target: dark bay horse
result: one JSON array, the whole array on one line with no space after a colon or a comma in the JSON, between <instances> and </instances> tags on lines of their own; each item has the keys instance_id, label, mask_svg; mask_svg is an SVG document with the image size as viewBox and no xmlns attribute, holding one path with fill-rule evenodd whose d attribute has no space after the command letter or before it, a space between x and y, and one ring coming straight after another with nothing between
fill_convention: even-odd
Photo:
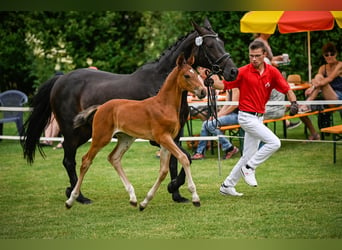
<instances>
[{"instance_id":1,"label":"dark bay horse","mask_svg":"<svg viewBox=\"0 0 342 250\"><path fill-rule=\"evenodd\" d=\"M92 125L92 141L89 150L82 158L79 177L75 187L71 193L70 197L65 203L67 208L71 208L74 202L80 194L80 190L84 177L97 153L110 142L113 136L117 137L118 141L112 152L108 156L108 160L113 166L119 175L130 198L130 204L137 207L137 198L133 186L128 179L122 167L121 160L126 151L130 148L135 139L140 138L157 142L161 147L159 175L156 181L147 194L145 199L139 204L140 211L146 208L149 202L155 195L160 185L167 175L169 168L169 162L171 154L175 156L184 168L188 182L188 188L192 195L192 201L195 206L200 206L200 200L196 191L196 187L191 175L190 166L190 162L186 154L178 147L174 141L180 130L180 109L183 91L188 91L194 94L199 98L204 98L206 95L206 89L200 76L191 66L194 62L194 58L192 55L186 62L183 53L177 59L176 66L167 77L161 89L157 95L140 101L123 99L113 99L99 106L93 106L83 111L75 117L74 124L75 128L83 126L88 122ZM94 119L88 119L95 113ZM139 125L135 122L138 116Z\"/></svg>"},{"instance_id":2,"label":"dark bay horse","mask_svg":"<svg viewBox=\"0 0 342 250\"><path fill-rule=\"evenodd\" d=\"M22 142L24 156L31 165L34 161L36 146L44 157L44 153L39 143L40 137L49 120L52 110L64 137L63 145L64 153L63 164L67 172L71 186L66 188L66 195L69 196L77 181L76 164L75 159L77 148L91 138L92 127L88 125L73 129L73 120L79 112L93 105L99 105L111 99L125 99L142 100L156 95L161 87L166 77L174 67L178 55L183 52L187 59L193 52L195 57L194 67L200 66L210 69L217 74L221 75L227 80L232 80L236 78L238 71L229 55L225 50L223 43L212 29L211 25L206 18L202 27L193 22L194 31L182 38L162 54L158 60L144 65L131 74L122 75L91 69L79 69L64 75L54 77L43 84L33 99L32 107L34 108L25 125L24 136ZM180 202L187 200L180 195L178 190L185 180L185 174L182 168L178 176L177 163L176 157L171 157L170 164L170 175L172 182L168 185L168 189L174 201ZM188 115L187 92L183 92L180 118L181 128L185 125ZM80 193L77 200L82 203L90 203L91 201ZM178 144L180 135L175 138Z\"/></svg>"}]
</instances>

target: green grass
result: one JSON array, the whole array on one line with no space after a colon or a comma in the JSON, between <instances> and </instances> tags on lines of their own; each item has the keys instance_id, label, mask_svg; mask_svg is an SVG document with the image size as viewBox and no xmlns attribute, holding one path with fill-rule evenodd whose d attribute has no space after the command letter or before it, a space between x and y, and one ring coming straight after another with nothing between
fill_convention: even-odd
<instances>
[{"instance_id":1,"label":"green grass","mask_svg":"<svg viewBox=\"0 0 342 250\"><path fill-rule=\"evenodd\" d=\"M100 152L86 176L82 188L84 194L94 201L90 206L77 203L68 211L65 207L65 188L68 184L68 178L62 164L63 150L45 149L46 159L37 154L35 164L28 166L22 156L22 149L17 141L3 140L0 144L0 239L342 239L342 156L338 154L336 165L332 164L332 144L319 142L306 143L302 142L283 141L281 149L257 169L258 188L251 188L242 181L237 184L237 190L244 193L244 197L228 197L220 195L218 191L221 183L237 161L239 156L222 162L222 174L219 175L216 151L213 156L208 151L206 160L193 162L191 171L201 199L201 208L196 208L191 203L179 204L172 202L171 197L166 188L169 178L164 182L154 198L143 212L129 205L129 198L118 176L106 159L113 145L109 145ZM136 191L139 203L143 199L157 177L159 162L155 157L156 148L144 142L136 142L124 157L123 166ZM288 138L304 139L303 125L288 132ZM89 143L79 148L77 156L78 170L81 157L88 149ZM5 135L15 135L15 127L5 124ZM185 184L181 189L182 195L191 198ZM200 122L194 121L194 131L199 131ZM279 123L278 128L280 138L282 138L281 127ZM340 117L336 116L335 123L341 123ZM338 153L342 149L338 145ZM326 138L331 141L331 136Z\"/></svg>"}]
</instances>

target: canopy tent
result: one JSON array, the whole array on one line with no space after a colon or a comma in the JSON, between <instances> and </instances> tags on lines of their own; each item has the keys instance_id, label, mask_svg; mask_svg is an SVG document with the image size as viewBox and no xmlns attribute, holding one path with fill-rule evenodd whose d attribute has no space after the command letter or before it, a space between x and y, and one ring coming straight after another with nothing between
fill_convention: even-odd
<instances>
[{"instance_id":1,"label":"canopy tent","mask_svg":"<svg viewBox=\"0 0 342 250\"><path fill-rule=\"evenodd\" d=\"M311 55L310 32L311 31L333 30L335 19L338 26L342 29L342 11L252 11L245 14L240 21L240 31L244 33L258 33L273 34L278 26L279 33L284 33L307 32L308 54L308 69L309 74L308 78L311 83Z\"/></svg>"}]
</instances>

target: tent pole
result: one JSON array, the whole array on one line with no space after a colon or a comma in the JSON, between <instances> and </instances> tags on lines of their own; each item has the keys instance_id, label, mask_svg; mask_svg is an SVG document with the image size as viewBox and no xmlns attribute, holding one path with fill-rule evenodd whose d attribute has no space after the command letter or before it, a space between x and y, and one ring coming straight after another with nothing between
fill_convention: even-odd
<instances>
[{"instance_id":1,"label":"tent pole","mask_svg":"<svg viewBox=\"0 0 342 250\"><path fill-rule=\"evenodd\" d=\"M310 31L307 31L308 47L308 80L310 84L312 79L311 70L312 69L311 62L311 52L310 37Z\"/></svg>"}]
</instances>

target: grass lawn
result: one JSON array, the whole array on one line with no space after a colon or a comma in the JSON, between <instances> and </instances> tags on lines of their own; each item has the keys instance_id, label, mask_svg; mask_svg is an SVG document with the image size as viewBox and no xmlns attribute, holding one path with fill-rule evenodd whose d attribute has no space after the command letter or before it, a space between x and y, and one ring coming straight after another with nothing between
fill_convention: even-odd
<instances>
[{"instance_id":1,"label":"grass lawn","mask_svg":"<svg viewBox=\"0 0 342 250\"><path fill-rule=\"evenodd\" d=\"M332 143L325 142L282 141L282 148L257 169L258 188L248 187L241 179L236 189L245 195L241 197L227 197L219 194L219 186L238 160L238 156L222 162L222 175L218 170L217 151L213 155L208 151L205 160L193 162L191 171L201 199L201 208L196 208L191 203L183 204L174 203L166 189L169 177L164 182L154 198L143 212L129 205L129 198L118 176L106 159L114 144L109 145L99 153L85 178L82 188L83 193L94 201L90 206L77 203L68 211L64 205L66 199L64 192L69 180L62 165L63 150L44 149L47 156L45 160L38 154L35 163L30 167L23 158L21 147L17 141L3 140L0 144L0 239L342 239L342 159L340 146L338 146L337 164L332 163ZM123 165L128 177L134 186L140 203L157 177L160 162L155 157L156 148L144 142L136 142L124 157ZM288 139L305 139L302 126L288 132ZM77 156L78 170L81 157L89 147L88 143L79 148ZM5 123L4 135L15 135L15 127ZM191 198L185 184L181 189L182 195ZM194 121L194 129L199 132L200 122ZM336 113L335 124L341 124L341 118ZM278 124L279 137L282 138L282 125ZM330 135L326 140L332 140Z\"/></svg>"}]
</instances>

